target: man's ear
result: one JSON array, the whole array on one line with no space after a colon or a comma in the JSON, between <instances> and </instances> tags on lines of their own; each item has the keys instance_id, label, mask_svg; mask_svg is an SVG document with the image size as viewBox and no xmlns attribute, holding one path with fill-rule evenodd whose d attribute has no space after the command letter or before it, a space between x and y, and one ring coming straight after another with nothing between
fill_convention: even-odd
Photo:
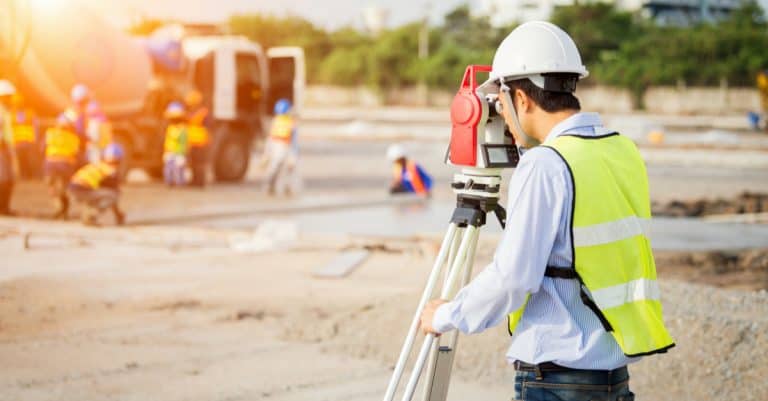
<instances>
[{"instance_id":1,"label":"man's ear","mask_svg":"<svg viewBox=\"0 0 768 401\"><path fill-rule=\"evenodd\" d=\"M514 101L517 111L521 113L524 112L529 112L532 105L531 99L528 96L523 90L519 89L515 89L514 97Z\"/></svg>"}]
</instances>

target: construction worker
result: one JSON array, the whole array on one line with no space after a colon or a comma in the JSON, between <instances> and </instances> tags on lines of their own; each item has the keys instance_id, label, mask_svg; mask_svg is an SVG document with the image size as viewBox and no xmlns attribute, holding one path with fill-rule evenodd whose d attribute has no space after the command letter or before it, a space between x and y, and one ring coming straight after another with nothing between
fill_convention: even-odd
<instances>
[{"instance_id":1,"label":"construction worker","mask_svg":"<svg viewBox=\"0 0 768 401\"><path fill-rule=\"evenodd\" d=\"M393 176L390 188L390 194L407 193L414 193L423 196L429 196L432 188L432 179L420 165L413 161L408 159L405 149L400 144L393 144L387 150L387 158L393 165Z\"/></svg>"},{"instance_id":2,"label":"construction worker","mask_svg":"<svg viewBox=\"0 0 768 401\"><path fill-rule=\"evenodd\" d=\"M267 166L264 188L268 195L275 195L283 186L287 195L297 191L298 183L297 167L298 161L298 145L295 139L297 135L296 119L291 115L292 105L288 99L279 99L274 106L275 116L271 126L270 133L262 159L262 166Z\"/></svg>"},{"instance_id":3,"label":"construction worker","mask_svg":"<svg viewBox=\"0 0 768 401\"><path fill-rule=\"evenodd\" d=\"M90 90L85 84L76 84L70 91L71 106L64 111L71 116L74 122L74 132L80 137L80 147L77 158L77 168L87 163L87 147L89 143L87 133L88 126L87 113L87 109L92 97Z\"/></svg>"},{"instance_id":4,"label":"construction worker","mask_svg":"<svg viewBox=\"0 0 768 401\"><path fill-rule=\"evenodd\" d=\"M197 90L190 90L185 97L185 103L189 111L188 126L189 162L192 174L191 185L200 187L204 187L206 183L206 177L208 153L210 138L208 127L209 119L209 109L203 105L203 95Z\"/></svg>"},{"instance_id":5,"label":"construction worker","mask_svg":"<svg viewBox=\"0 0 768 401\"><path fill-rule=\"evenodd\" d=\"M10 203L15 179L14 156L12 146L12 125L11 102L12 97L16 92L15 86L10 82L6 80L0 80L0 215L11 215Z\"/></svg>"},{"instance_id":6,"label":"construction worker","mask_svg":"<svg viewBox=\"0 0 768 401\"><path fill-rule=\"evenodd\" d=\"M100 104L97 101L93 100L88 103L86 110L86 134L88 142L87 149L87 158L90 163L97 162L104 153L106 147L114 142L114 138L111 123L102 109Z\"/></svg>"},{"instance_id":7,"label":"construction worker","mask_svg":"<svg viewBox=\"0 0 768 401\"><path fill-rule=\"evenodd\" d=\"M454 329L474 334L507 321L512 338L506 357L516 368L514 400L632 400L627 365L647 355L668 351L675 344L664 325L654 261L646 230L651 217L646 168L635 144L628 138L604 127L599 114L581 112L579 100L574 96L577 81L589 74L571 37L552 23L537 21L522 24L512 31L497 48L489 79L477 91L499 95L506 126L524 152L509 185L506 227L492 262L450 301L432 300L421 314L421 329L428 333L443 333Z\"/></svg>"},{"instance_id":8,"label":"construction worker","mask_svg":"<svg viewBox=\"0 0 768 401\"><path fill-rule=\"evenodd\" d=\"M757 87L760 97L762 110L762 120L766 120L766 114L768 114L768 70L763 70L758 73L756 81L757 81ZM754 121L752 124L754 127L758 127L761 119L759 114L755 114L754 116L750 115L750 119ZM764 124L764 129L768 130L768 124Z\"/></svg>"},{"instance_id":9,"label":"construction worker","mask_svg":"<svg viewBox=\"0 0 768 401\"><path fill-rule=\"evenodd\" d=\"M81 146L81 138L76 132L76 122L77 116L70 112L64 112L57 119L56 126L48 129L45 136L45 163L44 168L45 178L54 207L54 219L66 219L68 215L69 205L66 189L72 175L78 166Z\"/></svg>"},{"instance_id":10,"label":"construction worker","mask_svg":"<svg viewBox=\"0 0 768 401\"><path fill-rule=\"evenodd\" d=\"M38 134L39 124L34 112L31 108L26 107L23 95L17 92L13 95L12 100L11 112L12 116L12 139L19 166L20 177L27 178L38 176L41 164L40 151L40 147L42 143L39 139Z\"/></svg>"},{"instance_id":11,"label":"construction worker","mask_svg":"<svg viewBox=\"0 0 768 401\"><path fill-rule=\"evenodd\" d=\"M73 199L82 206L82 220L85 225L97 225L99 216L108 208L112 211L117 225L124 225L125 215L119 208L119 166L124 157L124 152L121 146L113 143L106 146L100 160L89 164L79 169L73 176L68 187L69 192Z\"/></svg>"},{"instance_id":12,"label":"construction worker","mask_svg":"<svg viewBox=\"0 0 768 401\"><path fill-rule=\"evenodd\" d=\"M188 128L186 112L182 103L178 102L173 102L167 106L164 117L168 120L168 124L165 135L163 160L164 164L164 178L167 185L172 186L183 186L185 183L185 171L187 163L188 141Z\"/></svg>"}]
</instances>

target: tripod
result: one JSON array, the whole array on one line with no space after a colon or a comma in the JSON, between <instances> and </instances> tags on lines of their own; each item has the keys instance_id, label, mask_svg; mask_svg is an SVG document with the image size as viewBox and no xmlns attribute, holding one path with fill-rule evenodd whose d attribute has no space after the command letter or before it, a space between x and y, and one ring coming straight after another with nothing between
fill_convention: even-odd
<instances>
[{"instance_id":1,"label":"tripod","mask_svg":"<svg viewBox=\"0 0 768 401\"><path fill-rule=\"evenodd\" d=\"M460 277L462 286L469 282L480 229L485 224L488 213L494 212L503 228L506 222L506 212L499 202L501 182L500 169L463 168L461 174L455 175L452 187L457 196L457 204L416 311L384 397L384 401L392 401L398 386L418 332L421 314L427 302L431 299L443 268L448 266L440 294L440 299L451 299L457 291L456 285ZM428 361L423 400L428 401L442 401L446 399L458 337L458 333L454 331L438 338L433 334L426 335L402 397L402 401L411 401L425 365Z\"/></svg>"}]
</instances>

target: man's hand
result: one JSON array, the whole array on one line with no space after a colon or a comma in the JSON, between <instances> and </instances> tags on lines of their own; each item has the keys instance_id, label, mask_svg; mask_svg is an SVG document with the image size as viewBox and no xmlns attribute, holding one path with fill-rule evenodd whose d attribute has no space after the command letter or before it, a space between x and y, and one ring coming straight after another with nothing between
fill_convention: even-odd
<instances>
[{"instance_id":1,"label":"man's hand","mask_svg":"<svg viewBox=\"0 0 768 401\"><path fill-rule=\"evenodd\" d=\"M422 331L426 334L430 334L440 335L432 326L434 315L438 307L443 304L448 302L441 299L436 299L427 303L427 304L422 312L420 323Z\"/></svg>"}]
</instances>

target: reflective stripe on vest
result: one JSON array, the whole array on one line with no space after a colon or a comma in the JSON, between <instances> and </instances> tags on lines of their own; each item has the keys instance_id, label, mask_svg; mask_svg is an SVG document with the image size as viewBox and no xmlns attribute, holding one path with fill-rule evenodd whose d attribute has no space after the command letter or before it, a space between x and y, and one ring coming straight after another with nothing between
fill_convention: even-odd
<instances>
[{"instance_id":1,"label":"reflective stripe on vest","mask_svg":"<svg viewBox=\"0 0 768 401\"><path fill-rule=\"evenodd\" d=\"M74 163L80 150L80 139L76 133L72 131L57 127L53 127L46 131L46 145L45 154L47 160L65 161Z\"/></svg>"},{"instance_id":2,"label":"reflective stripe on vest","mask_svg":"<svg viewBox=\"0 0 768 401\"><path fill-rule=\"evenodd\" d=\"M99 188L104 179L114 174L116 170L114 167L102 162L102 163L86 165L75 173L71 181L71 182L86 188L95 189Z\"/></svg>"},{"instance_id":3,"label":"reflective stripe on vest","mask_svg":"<svg viewBox=\"0 0 768 401\"><path fill-rule=\"evenodd\" d=\"M409 177L413 189L416 194L426 194L427 192L426 188L418 171L416 163L407 160L406 165L406 171Z\"/></svg>"},{"instance_id":4,"label":"reflective stripe on vest","mask_svg":"<svg viewBox=\"0 0 768 401\"><path fill-rule=\"evenodd\" d=\"M292 134L294 127L294 122L291 116L283 115L279 115L274 118L271 128L270 133L270 137L274 139L280 140L286 142L290 142Z\"/></svg>"},{"instance_id":5,"label":"reflective stripe on vest","mask_svg":"<svg viewBox=\"0 0 768 401\"><path fill-rule=\"evenodd\" d=\"M574 267L583 286L587 305L594 301L594 309L625 354L629 356L640 356L665 351L675 344L664 325L655 265L648 237L648 225L651 216L647 177L644 163L634 143L627 138L617 134L597 137L582 137L562 135L544 144L558 154L569 168L573 185L573 197L571 229L574 252ZM510 316L509 330L511 334L524 311L525 305Z\"/></svg>"}]
</instances>

